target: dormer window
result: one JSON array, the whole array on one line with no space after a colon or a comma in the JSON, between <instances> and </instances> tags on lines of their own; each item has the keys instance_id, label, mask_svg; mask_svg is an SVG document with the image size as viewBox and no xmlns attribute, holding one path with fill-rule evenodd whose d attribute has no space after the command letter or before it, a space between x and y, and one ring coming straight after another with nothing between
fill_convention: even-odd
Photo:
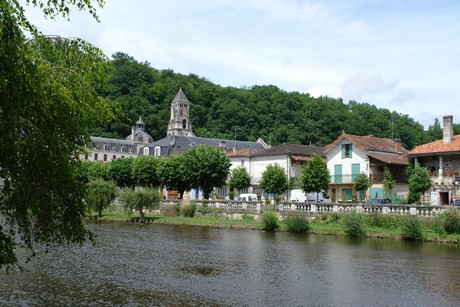
<instances>
[{"instance_id":1,"label":"dormer window","mask_svg":"<svg viewBox=\"0 0 460 307\"><path fill-rule=\"evenodd\" d=\"M103 147L103 148L106 152L108 149L108 145L104 144Z\"/></svg>"}]
</instances>

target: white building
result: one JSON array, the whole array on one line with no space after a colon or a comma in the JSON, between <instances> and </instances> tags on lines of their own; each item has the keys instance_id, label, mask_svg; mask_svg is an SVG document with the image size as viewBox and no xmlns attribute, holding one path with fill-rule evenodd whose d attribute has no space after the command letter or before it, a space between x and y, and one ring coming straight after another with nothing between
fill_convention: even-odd
<instances>
[{"instance_id":1,"label":"white building","mask_svg":"<svg viewBox=\"0 0 460 307\"><path fill-rule=\"evenodd\" d=\"M283 144L278 146L261 150L245 149L233 152L227 154L231 163L231 169L238 167L245 167L248 173L251 177L251 182L252 186L249 190L249 192L254 192L262 196L263 192L258 186L262 176L268 165L278 165L284 169L286 174L287 178L298 178L301 174L301 166L311 159L313 154L317 154L324 157L323 152L324 148L310 145L288 144Z\"/></svg>"},{"instance_id":2,"label":"white building","mask_svg":"<svg viewBox=\"0 0 460 307\"><path fill-rule=\"evenodd\" d=\"M400 142L389 139L376 137L372 135L364 136L357 136L344 133L330 144L326 146L324 151L326 158L328 167L331 177L331 181L329 194L332 201L339 201L350 202L359 197L359 199L379 197L384 197L383 179L384 167L387 164L393 179L397 181L392 191L393 197L406 197L408 192L407 180L405 170L409 163L407 155L407 150L403 148ZM357 191L353 188L354 180L362 172L370 178L372 186L367 192L367 195L357 195Z\"/></svg>"}]
</instances>

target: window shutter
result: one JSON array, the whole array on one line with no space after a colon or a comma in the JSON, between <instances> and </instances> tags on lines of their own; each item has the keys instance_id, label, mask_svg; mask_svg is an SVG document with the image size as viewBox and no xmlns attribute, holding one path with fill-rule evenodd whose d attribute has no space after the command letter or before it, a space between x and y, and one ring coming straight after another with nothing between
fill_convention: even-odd
<instances>
[{"instance_id":1,"label":"window shutter","mask_svg":"<svg viewBox=\"0 0 460 307\"><path fill-rule=\"evenodd\" d=\"M350 150L349 154L349 158L352 158L353 146L354 145L350 143L349 146L349 150Z\"/></svg>"},{"instance_id":2,"label":"window shutter","mask_svg":"<svg viewBox=\"0 0 460 307\"><path fill-rule=\"evenodd\" d=\"M341 158L344 159L345 157L345 146L343 143L341 146Z\"/></svg>"}]
</instances>

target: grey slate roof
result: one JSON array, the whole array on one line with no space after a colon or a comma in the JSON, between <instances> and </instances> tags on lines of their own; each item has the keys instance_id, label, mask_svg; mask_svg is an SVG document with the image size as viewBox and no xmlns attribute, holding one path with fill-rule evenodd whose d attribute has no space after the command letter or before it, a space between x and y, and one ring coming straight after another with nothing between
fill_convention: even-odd
<instances>
[{"instance_id":1,"label":"grey slate roof","mask_svg":"<svg viewBox=\"0 0 460 307\"><path fill-rule=\"evenodd\" d=\"M154 148L160 145L161 149L161 155L166 156L180 153L191 148L195 146L202 145L206 145L214 147L222 147L227 149L227 151L233 151L233 148L241 149L248 148L262 149L264 148L261 143L255 142L234 140L230 140L210 138L195 137L181 136L171 136L171 135L152 143L148 145L151 149L149 153L154 154Z\"/></svg>"},{"instance_id":2,"label":"grey slate roof","mask_svg":"<svg viewBox=\"0 0 460 307\"><path fill-rule=\"evenodd\" d=\"M137 147L136 145L131 142L133 141L118 139L109 138L97 137L91 136L90 138L92 143L88 146L91 150L96 148L100 150L102 150L104 145L107 145L108 149L106 150L111 151L115 151L120 152L122 147L124 147L126 152L130 152L129 148L131 148L133 153L137 153Z\"/></svg>"}]
</instances>

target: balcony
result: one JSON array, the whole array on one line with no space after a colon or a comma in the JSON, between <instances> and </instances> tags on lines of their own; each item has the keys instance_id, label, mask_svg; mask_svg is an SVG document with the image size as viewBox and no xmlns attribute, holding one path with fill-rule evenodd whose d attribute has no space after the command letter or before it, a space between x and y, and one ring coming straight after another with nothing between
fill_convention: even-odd
<instances>
[{"instance_id":1,"label":"balcony","mask_svg":"<svg viewBox=\"0 0 460 307\"><path fill-rule=\"evenodd\" d=\"M358 175L356 174L344 174L340 175L332 175L331 178L331 184L353 184L355 179ZM372 174L370 175L371 183L374 184L379 183L383 183L383 174ZM404 175L393 175L393 179L398 183L407 183L407 177Z\"/></svg>"}]
</instances>

